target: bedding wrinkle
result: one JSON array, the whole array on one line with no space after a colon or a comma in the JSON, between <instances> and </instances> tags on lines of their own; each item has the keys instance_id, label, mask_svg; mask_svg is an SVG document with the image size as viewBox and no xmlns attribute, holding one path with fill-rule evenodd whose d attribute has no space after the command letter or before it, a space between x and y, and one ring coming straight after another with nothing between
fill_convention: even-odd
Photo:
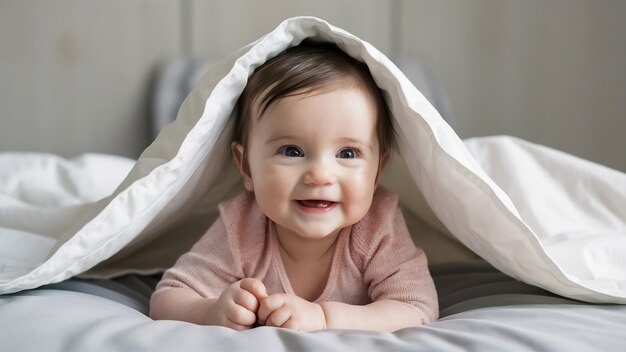
<instances>
[{"instance_id":1,"label":"bedding wrinkle","mask_svg":"<svg viewBox=\"0 0 626 352\"><path fill-rule=\"evenodd\" d=\"M537 236L543 251L555 263L565 279L570 281L568 290L572 291L571 297L582 299L580 291L589 288L613 297L621 295L619 287L624 287L625 268L621 254L626 248L623 238L626 233L626 207L621 206L626 203L626 183L620 180L624 180L624 174L562 152L511 137L494 137L483 141L471 140L466 143L475 157L494 181L502 187L521 210L521 216ZM527 175L521 179L514 176L521 174ZM542 283L543 288L550 286Z\"/></svg>"}]
</instances>

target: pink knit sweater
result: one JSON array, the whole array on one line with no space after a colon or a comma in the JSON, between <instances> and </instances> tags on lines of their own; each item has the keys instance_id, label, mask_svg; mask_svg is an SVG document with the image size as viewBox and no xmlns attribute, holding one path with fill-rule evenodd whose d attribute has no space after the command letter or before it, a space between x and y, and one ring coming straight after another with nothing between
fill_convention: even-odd
<instances>
[{"instance_id":1,"label":"pink knit sweater","mask_svg":"<svg viewBox=\"0 0 626 352\"><path fill-rule=\"evenodd\" d=\"M421 313L423 324L435 320L438 316L438 300L433 281L429 273L425 253L413 244L401 213L397 205L398 196L380 187L375 193L373 203L367 215L359 222L342 230L339 235L328 280L324 289L315 302L334 301L357 305L363 305L379 300L396 300L411 305ZM269 294L276 293L294 294L281 258L278 241L272 222L260 211L251 193L246 192L219 205L220 216L203 237L166 272L156 288L155 296L172 287L191 288L203 297L218 298L225 288L238 280L249 277L261 280L265 285Z\"/></svg>"}]
</instances>

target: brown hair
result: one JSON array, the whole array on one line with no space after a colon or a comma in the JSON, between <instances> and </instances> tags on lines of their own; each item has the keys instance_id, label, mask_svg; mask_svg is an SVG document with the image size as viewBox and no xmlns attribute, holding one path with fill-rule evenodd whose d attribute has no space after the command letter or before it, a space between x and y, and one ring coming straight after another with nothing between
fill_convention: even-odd
<instances>
[{"instance_id":1,"label":"brown hair","mask_svg":"<svg viewBox=\"0 0 626 352\"><path fill-rule=\"evenodd\" d=\"M362 85L375 101L377 106L377 135L380 146L380 155L386 155L395 148L395 133L388 108L381 91L376 85L366 65L351 57L332 43L317 43L306 40L299 45L288 49L261 65L250 77L246 86L237 103L238 109L235 124L234 134L232 140L247 148L248 131L254 107L258 109L258 119L262 116L268 107L282 98L289 96L309 93L326 85L340 82L347 79Z\"/></svg>"}]
</instances>

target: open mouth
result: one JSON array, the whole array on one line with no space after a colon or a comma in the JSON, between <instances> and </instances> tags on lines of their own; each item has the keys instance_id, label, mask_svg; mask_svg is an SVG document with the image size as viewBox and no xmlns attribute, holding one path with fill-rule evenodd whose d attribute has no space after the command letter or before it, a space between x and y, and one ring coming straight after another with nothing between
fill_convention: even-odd
<instances>
[{"instance_id":1,"label":"open mouth","mask_svg":"<svg viewBox=\"0 0 626 352\"><path fill-rule=\"evenodd\" d=\"M337 203L331 201L321 200L297 200L298 204L304 208L311 209L320 209L318 210L328 209L332 207L332 206Z\"/></svg>"}]
</instances>

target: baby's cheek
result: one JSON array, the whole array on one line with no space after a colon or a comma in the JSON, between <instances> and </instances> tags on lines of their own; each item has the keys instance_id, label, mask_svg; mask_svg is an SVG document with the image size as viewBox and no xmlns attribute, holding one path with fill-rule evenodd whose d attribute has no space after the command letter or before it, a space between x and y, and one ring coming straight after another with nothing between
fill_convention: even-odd
<instances>
[{"instance_id":1,"label":"baby's cheek","mask_svg":"<svg viewBox=\"0 0 626 352\"><path fill-rule=\"evenodd\" d=\"M349 223L353 224L359 221L366 215L370 208L372 201L373 196L373 192L365 191L360 194L349 198L345 204L344 211L344 216Z\"/></svg>"}]
</instances>

